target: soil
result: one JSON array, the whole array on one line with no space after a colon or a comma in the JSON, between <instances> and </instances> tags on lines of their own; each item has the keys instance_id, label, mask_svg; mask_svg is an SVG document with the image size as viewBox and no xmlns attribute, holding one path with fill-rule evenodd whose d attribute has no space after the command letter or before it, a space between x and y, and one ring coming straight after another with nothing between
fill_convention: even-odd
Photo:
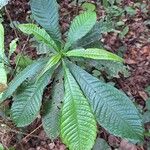
<instances>
[{"instance_id":1,"label":"soil","mask_svg":"<svg viewBox=\"0 0 150 150\"><path fill-rule=\"evenodd\" d=\"M128 34L121 40L117 35L113 33L105 34L103 37L104 44L108 46L112 52L116 52L123 44L126 48L126 51L124 53L125 64L129 66L131 74L130 76L126 78L121 75L119 79L114 79L119 89L121 89L128 95L134 98L141 109L145 109L146 100L150 96L145 92L145 88L150 84L150 25L145 25L145 21L150 19L150 12L146 13L141 12L141 10L137 8L137 13L133 17L125 16L126 24L129 28ZM48 138L45 133L41 125L41 120L39 115L39 118L26 128L20 129L15 127L13 123L9 120L0 118L0 123L6 125L0 129L0 141L6 148L6 149L11 147L17 150L63 150L67 149L60 139L57 139L53 141ZM30 9L28 0L11 0L7 6L4 15L4 24L6 32L5 35L5 45L7 49L11 40L19 36L19 42L16 53L12 58L11 62L13 67L15 68L14 58L18 53L22 53L26 54L32 58L35 59L37 56L34 48L31 48L28 38L16 30L11 28L10 25L11 21L17 21L21 23L24 23L28 21L30 17ZM150 138L145 138L144 145L139 146L130 144L125 141L118 138L109 134L103 129L99 131L98 136L106 140L109 145L114 149L119 147L123 150L149 150L147 145L150 141ZM67 30L72 19L77 13L76 6L70 4L68 0L60 1L60 23L62 32L65 33ZM99 18L105 14L104 10L102 6L98 9L98 14ZM135 2L131 0L124 0L122 4L125 5L131 5ZM150 6L149 1L142 1L147 4L147 9L150 10ZM11 101L6 101L4 105L9 106L11 103ZM145 127L150 129L150 124L146 124ZM91 1L94 3L96 1Z\"/></svg>"}]
</instances>

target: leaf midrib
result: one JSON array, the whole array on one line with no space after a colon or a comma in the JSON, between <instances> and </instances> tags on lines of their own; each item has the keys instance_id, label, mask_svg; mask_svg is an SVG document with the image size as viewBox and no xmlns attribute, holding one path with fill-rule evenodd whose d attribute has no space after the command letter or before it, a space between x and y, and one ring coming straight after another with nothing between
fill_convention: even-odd
<instances>
[{"instance_id":1,"label":"leaf midrib","mask_svg":"<svg viewBox=\"0 0 150 150\"><path fill-rule=\"evenodd\" d=\"M76 32L75 31L77 30L74 30L74 27L73 30L70 31L73 32L75 32L75 38L76 37L77 37L80 32L81 34L81 30L82 32L85 27L85 25L86 27L89 22L90 19L92 18L93 18L93 16L91 17L89 14L90 17L91 18L89 19L83 23L81 27L81 24L79 27L81 28L78 28L78 32ZM74 39L72 39L71 35L73 34L71 33L68 35L68 40L71 45L74 41ZM79 39L78 38L78 40L79 40ZM67 43L68 43L68 42L67 41Z\"/></svg>"},{"instance_id":2,"label":"leaf midrib","mask_svg":"<svg viewBox=\"0 0 150 150\"><path fill-rule=\"evenodd\" d=\"M30 76L32 76L32 74L31 75L28 75L31 70L28 69L28 71L23 74L23 76L27 77L25 79L29 78ZM10 92L10 90L8 90L8 93L6 89L6 93L4 93L4 98L10 96L9 92ZM18 83L18 82L22 77L21 75L20 78L18 78L15 80L15 83ZM13 88L16 87L16 86L15 87L13 82L10 83L9 88L10 86L13 86ZM36 66L34 66L34 70L38 66L42 64L36 64ZM28 66L28 68L32 66ZM19 74L18 74L19 77ZM35 62L36 63L36 62ZM33 65L33 64L32 65ZM33 69L33 68L32 69ZM17 77L17 76L16 77ZM19 83L20 83L20 82ZM19 84L20 85L20 84ZM18 87L18 86L17 87ZM12 88L11 88L12 89Z\"/></svg>"},{"instance_id":3,"label":"leaf midrib","mask_svg":"<svg viewBox=\"0 0 150 150\"><path fill-rule=\"evenodd\" d=\"M34 91L32 95L31 94L30 99L27 100L25 106L24 106L22 111L20 115L20 118L19 116L17 120L20 120L21 115L22 116L25 109L28 104L32 104L31 101L32 103L35 99L36 98L33 99L34 96L38 93L40 93L38 92L42 89L40 88L38 89L40 90L35 90L39 88L37 87L42 87L40 86L44 83L42 81L39 85L34 87ZM41 98L41 100L42 100L42 99ZM29 102L31 103L28 103Z\"/></svg>"},{"instance_id":4,"label":"leaf midrib","mask_svg":"<svg viewBox=\"0 0 150 150\"><path fill-rule=\"evenodd\" d=\"M54 48L57 52L58 50L58 49L55 44L55 43L51 37L47 35L44 36L46 37L41 36L41 34L40 34L36 31L34 30L33 32L39 36L40 38L44 39L44 43L48 45L49 47L50 48ZM48 41L45 37L49 38L49 39ZM45 30L42 31L47 32ZM50 41L51 41L51 42L50 43Z\"/></svg>"},{"instance_id":5,"label":"leaf midrib","mask_svg":"<svg viewBox=\"0 0 150 150\"><path fill-rule=\"evenodd\" d=\"M80 135L82 135L80 133L78 119L77 120L78 117L77 112L75 106L76 108L76 103L73 95L71 86L70 85L69 78L68 77L66 78L67 80L70 91L70 93L73 103L73 108L75 111L73 112L75 112L73 116L76 116L75 119L77 123L77 132L79 139L81 139ZM82 142L81 144L79 140L78 141L80 144L80 148L82 144ZM73 75L71 73L69 74ZM73 77L74 76L72 76L72 77Z\"/></svg>"}]
</instances>

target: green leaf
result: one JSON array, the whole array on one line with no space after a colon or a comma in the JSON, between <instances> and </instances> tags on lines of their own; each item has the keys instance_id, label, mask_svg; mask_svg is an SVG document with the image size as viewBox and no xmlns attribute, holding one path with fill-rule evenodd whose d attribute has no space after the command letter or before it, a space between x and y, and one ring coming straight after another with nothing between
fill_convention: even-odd
<instances>
[{"instance_id":1,"label":"green leaf","mask_svg":"<svg viewBox=\"0 0 150 150\"><path fill-rule=\"evenodd\" d=\"M150 111L146 111L143 115L143 122L146 123L150 122Z\"/></svg>"},{"instance_id":2,"label":"green leaf","mask_svg":"<svg viewBox=\"0 0 150 150\"><path fill-rule=\"evenodd\" d=\"M150 112L150 99L149 97L146 101L146 106L147 110L149 110Z\"/></svg>"},{"instance_id":3,"label":"green leaf","mask_svg":"<svg viewBox=\"0 0 150 150\"><path fill-rule=\"evenodd\" d=\"M127 96L122 92L112 86L102 82L85 71L79 67L73 64L69 63L69 67L71 72L79 84L82 90L88 99L96 116L98 123L112 134L135 142L139 141L143 139L143 130L142 121L139 113L135 106Z\"/></svg>"},{"instance_id":4,"label":"green leaf","mask_svg":"<svg viewBox=\"0 0 150 150\"><path fill-rule=\"evenodd\" d=\"M112 5L112 6L107 8L106 11L107 15L109 15L109 17L113 17L112 18L121 16L122 15L123 15L125 10L120 7L116 6L117 5Z\"/></svg>"},{"instance_id":5,"label":"green leaf","mask_svg":"<svg viewBox=\"0 0 150 150\"><path fill-rule=\"evenodd\" d=\"M82 4L82 8L87 11L95 11L96 8L94 4L87 2L86 2Z\"/></svg>"},{"instance_id":6,"label":"green leaf","mask_svg":"<svg viewBox=\"0 0 150 150\"><path fill-rule=\"evenodd\" d=\"M0 22L0 55L3 59L4 47L4 29L2 24Z\"/></svg>"},{"instance_id":7,"label":"green leaf","mask_svg":"<svg viewBox=\"0 0 150 150\"><path fill-rule=\"evenodd\" d=\"M0 150L4 150L4 148L2 144L0 142Z\"/></svg>"},{"instance_id":8,"label":"green leaf","mask_svg":"<svg viewBox=\"0 0 150 150\"><path fill-rule=\"evenodd\" d=\"M146 123L150 122L150 99L149 97L146 101L146 107L147 111L145 113L144 111L143 118L143 122ZM148 90L146 90L148 93L149 95L149 89L150 91L149 87L149 85L146 89Z\"/></svg>"},{"instance_id":9,"label":"green leaf","mask_svg":"<svg viewBox=\"0 0 150 150\"><path fill-rule=\"evenodd\" d=\"M145 91L147 92L150 97L150 85L147 87L146 87Z\"/></svg>"},{"instance_id":10,"label":"green leaf","mask_svg":"<svg viewBox=\"0 0 150 150\"><path fill-rule=\"evenodd\" d=\"M112 31L114 27L113 28L113 24L111 20L106 20L106 21L103 19L99 20L101 21L96 22L96 23L90 31L90 32L83 37L77 41L72 45L73 48L77 48L82 47L87 48L91 47L89 45L98 41L100 43L99 39L101 38L103 32L104 33L110 32Z\"/></svg>"},{"instance_id":11,"label":"green leaf","mask_svg":"<svg viewBox=\"0 0 150 150\"><path fill-rule=\"evenodd\" d=\"M71 74L67 68L65 68L65 95L62 109L61 122L60 128L61 130L61 137L63 142L68 146L70 150L91 150L92 146L94 145L94 141L96 137L96 124L94 116L91 111L91 109L89 105L87 100L80 89L79 85L77 83L74 78Z\"/></svg>"},{"instance_id":12,"label":"green leaf","mask_svg":"<svg viewBox=\"0 0 150 150\"><path fill-rule=\"evenodd\" d=\"M23 127L28 125L35 120L40 110L42 99L43 92L45 87L46 87L50 80L50 78L53 72L54 71L50 70L44 74L41 78L39 78L38 82L35 82L28 85L23 89L23 91L18 94L14 97L14 102L13 102L11 110L12 114L12 119L18 127Z\"/></svg>"},{"instance_id":13,"label":"green leaf","mask_svg":"<svg viewBox=\"0 0 150 150\"><path fill-rule=\"evenodd\" d=\"M104 139L100 138L97 138L94 146L92 150L111 150L111 148Z\"/></svg>"},{"instance_id":14,"label":"green leaf","mask_svg":"<svg viewBox=\"0 0 150 150\"><path fill-rule=\"evenodd\" d=\"M0 60L0 74L1 72L0 77L0 93L4 91L6 89L7 85L7 75L4 64L4 59L3 61L4 57L4 29L2 24L0 24L0 58L3 60Z\"/></svg>"},{"instance_id":15,"label":"green leaf","mask_svg":"<svg viewBox=\"0 0 150 150\"><path fill-rule=\"evenodd\" d=\"M55 105L55 109L53 105L54 104L49 103L48 102L44 108L46 112L44 115L43 120L42 118L42 122L44 130L49 138L52 140L56 139L59 135L60 133L59 128L60 114L61 114L59 108L56 107L56 105Z\"/></svg>"},{"instance_id":16,"label":"green leaf","mask_svg":"<svg viewBox=\"0 0 150 150\"><path fill-rule=\"evenodd\" d=\"M2 95L3 93L0 93L0 101L2 97Z\"/></svg>"},{"instance_id":17,"label":"green leaf","mask_svg":"<svg viewBox=\"0 0 150 150\"><path fill-rule=\"evenodd\" d=\"M58 5L56 0L31 0L30 2L32 13L34 18L37 22L38 23L53 37L56 41L61 39L61 35L59 27L59 18L58 9Z\"/></svg>"},{"instance_id":18,"label":"green leaf","mask_svg":"<svg viewBox=\"0 0 150 150\"><path fill-rule=\"evenodd\" d=\"M144 134L146 137L150 137L150 130L146 131L145 130ZM150 149L150 145L149 143L149 147ZM148 148L148 150L149 150L149 149Z\"/></svg>"},{"instance_id":19,"label":"green leaf","mask_svg":"<svg viewBox=\"0 0 150 150\"><path fill-rule=\"evenodd\" d=\"M119 74L120 73L125 77L129 77L130 73L128 70L128 67L123 64L123 63L112 61L103 60L99 61L94 60L90 60L86 62L92 67L96 68L97 70L105 72L107 74L107 78L111 79L115 77L115 78L119 78L120 77Z\"/></svg>"},{"instance_id":20,"label":"green leaf","mask_svg":"<svg viewBox=\"0 0 150 150\"><path fill-rule=\"evenodd\" d=\"M73 44L78 40L82 38L84 36L92 29L96 22L96 13L94 12L84 12L86 13L81 14L75 18L72 22L69 30L67 42L65 46L65 50L66 50Z\"/></svg>"},{"instance_id":21,"label":"green leaf","mask_svg":"<svg viewBox=\"0 0 150 150\"><path fill-rule=\"evenodd\" d=\"M10 57L15 51L17 47L18 38L17 38L13 40L12 40L9 46L9 56L7 57L11 58Z\"/></svg>"},{"instance_id":22,"label":"green leaf","mask_svg":"<svg viewBox=\"0 0 150 150\"><path fill-rule=\"evenodd\" d=\"M7 75L5 69L5 67L3 63L0 63L0 93L4 91L7 87Z\"/></svg>"},{"instance_id":23,"label":"green leaf","mask_svg":"<svg viewBox=\"0 0 150 150\"><path fill-rule=\"evenodd\" d=\"M119 38L124 38L125 36L129 31L129 27L127 25L122 31L122 33L121 31L119 36L121 37Z\"/></svg>"},{"instance_id":24,"label":"green leaf","mask_svg":"<svg viewBox=\"0 0 150 150\"><path fill-rule=\"evenodd\" d=\"M30 78L37 74L37 72L41 71L41 67L42 69L47 61L48 60L46 60L39 60L30 65L22 71L17 75L16 76L9 84L7 90L6 88L6 92L5 90L2 97L0 100L0 102L3 102L6 98L10 97L21 84L28 78Z\"/></svg>"},{"instance_id":25,"label":"green leaf","mask_svg":"<svg viewBox=\"0 0 150 150\"><path fill-rule=\"evenodd\" d=\"M123 26L125 25L125 22L123 21L118 21L116 24L116 26L120 26L118 27Z\"/></svg>"},{"instance_id":26,"label":"green leaf","mask_svg":"<svg viewBox=\"0 0 150 150\"><path fill-rule=\"evenodd\" d=\"M102 49L92 48L88 48L90 49L77 49L70 51L69 50L66 54L66 56L71 57L69 56L77 57L81 57L94 59L101 60L111 60L116 61L123 62L123 59L120 57L112 53Z\"/></svg>"},{"instance_id":27,"label":"green leaf","mask_svg":"<svg viewBox=\"0 0 150 150\"><path fill-rule=\"evenodd\" d=\"M15 60L16 65L17 63L17 69L22 70L26 68L27 66L32 64L33 62L33 61L29 56L21 54L20 52L16 57Z\"/></svg>"},{"instance_id":28,"label":"green leaf","mask_svg":"<svg viewBox=\"0 0 150 150\"><path fill-rule=\"evenodd\" d=\"M36 48L37 55L45 54L50 53L51 50L50 49L47 45L43 43L36 42L31 45Z\"/></svg>"},{"instance_id":29,"label":"green leaf","mask_svg":"<svg viewBox=\"0 0 150 150\"><path fill-rule=\"evenodd\" d=\"M45 113L44 113L42 121L43 127L45 131L51 140L57 139L56 138L59 136L60 132L60 128L59 130L60 124L60 113L61 115L60 109L62 105L61 103L63 99L64 95L64 89L63 80L62 76L61 78L56 77L56 79L54 83L53 82L54 86L52 90L52 99L49 100L46 104L44 109L45 111Z\"/></svg>"},{"instance_id":30,"label":"green leaf","mask_svg":"<svg viewBox=\"0 0 150 150\"><path fill-rule=\"evenodd\" d=\"M58 51L58 48L55 42L54 41L45 30L41 28L34 24L22 24L18 25L18 27L22 32L27 34L29 35L33 34L38 41L42 42L47 45L51 48L53 48L57 51ZM51 51L54 52L56 51ZM52 50L54 49L50 49Z\"/></svg>"},{"instance_id":31,"label":"green leaf","mask_svg":"<svg viewBox=\"0 0 150 150\"><path fill-rule=\"evenodd\" d=\"M61 58L61 55L59 54L55 54L57 55L53 55L44 67L44 68L39 75L39 78L47 71L59 62Z\"/></svg>"},{"instance_id":32,"label":"green leaf","mask_svg":"<svg viewBox=\"0 0 150 150\"><path fill-rule=\"evenodd\" d=\"M108 0L102 0L102 5L103 3L104 8L108 8L110 5Z\"/></svg>"},{"instance_id":33,"label":"green leaf","mask_svg":"<svg viewBox=\"0 0 150 150\"><path fill-rule=\"evenodd\" d=\"M136 13L136 9L133 8L129 6L127 6L126 5L125 10L127 13L128 14L132 16L134 16Z\"/></svg>"}]
</instances>

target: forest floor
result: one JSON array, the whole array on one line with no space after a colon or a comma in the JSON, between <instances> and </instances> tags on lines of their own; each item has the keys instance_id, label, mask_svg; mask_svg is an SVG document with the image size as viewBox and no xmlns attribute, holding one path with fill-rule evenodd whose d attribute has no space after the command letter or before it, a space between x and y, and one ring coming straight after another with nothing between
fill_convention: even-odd
<instances>
[{"instance_id":1,"label":"forest floor","mask_svg":"<svg viewBox=\"0 0 150 150\"><path fill-rule=\"evenodd\" d=\"M130 77L125 77L120 74L119 78L113 78L112 81L116 84L118 88L123 90L126 94L134 98L140 109L145 110L146 102L150 95L145 89L150 85L150 13L149 11L143 12L137 7L136 14L131 17L127 15L123 18L125 20L125 24L129 27L129 31L123 38L119 38L118 34L111 32L103 35L102 41L110 51L119 53L120 48L123 46L125 49L123 53L123 57L129 69L130 73ZM47 137L41 125L40 116L37 120L21 132L20 129L16 128L9 120L0 119L0 123L8 125L2 129L0 127L0 142L6 147L11 147L17 150L66 150L65 145L63 145L59 139L52 141ZM30 13L30 8L27 0L11 0L3 14L4 21L4 25L6 30L5 37L5 45L8 49L8 44L13 38L19 37L19 42L16 53L21 53L23 48L23 53L29 56L33 59L37 57L35 52L35 48L31 48L29 42L28 38L17 31L11 28L11 21L18 21L21 23L25 23L29 18ZM104 130L99 131L98 136L106 140L112 149L131 150L150 150L150 138L146 137L143 145L138 146L130 144L121 139L116 137L109 134ZM60 20L61 28L62 32L65 32L68 28L71 21L76 14L76 7L68 2L68 0L60 1L60 13L61 17ZM100 19L105 14L105 9L101 6L97 6L97 13ZM122 5L130 6L134 4L134 0L123 0ZM141 1L146 4L146 9L150 10L150 5L149 1ZM150 122L144 125L146 129L150 129ZM14 58L13 57L11 61L13 67L15 67ZM6 101L4 105L10 105L10 101ZM149 24L144 23L149 20Z\"/></svg>"}]
</instances>

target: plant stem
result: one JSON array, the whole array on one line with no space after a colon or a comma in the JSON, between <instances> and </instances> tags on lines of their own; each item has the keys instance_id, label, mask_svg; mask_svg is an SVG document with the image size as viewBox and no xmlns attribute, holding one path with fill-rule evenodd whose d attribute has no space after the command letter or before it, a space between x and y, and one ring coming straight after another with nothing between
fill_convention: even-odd
<instances>
[{"instance_id":1,"label":"plant stem","mask_svg":"<svg viewBox=\"0 0 150 150\"><path fill-rule=\"evenodd\" d=\"M76 16L78 14L79 8L79 0L76 0Z\"/></svg>"}]
</instances>

